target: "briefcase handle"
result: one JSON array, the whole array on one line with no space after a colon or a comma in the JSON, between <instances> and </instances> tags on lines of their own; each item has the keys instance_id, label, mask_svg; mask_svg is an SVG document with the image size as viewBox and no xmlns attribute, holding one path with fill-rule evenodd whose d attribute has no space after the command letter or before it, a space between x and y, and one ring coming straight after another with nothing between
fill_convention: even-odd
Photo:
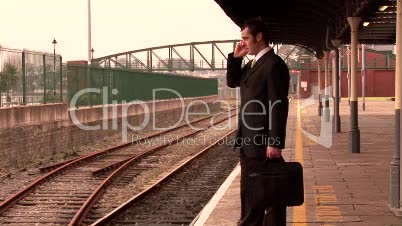
<instances>
[{"instance_id":1,"label":"briefcase handle","mask_svg":"<svg viewBox=\"0 0 402 226\"><path fill-rule=\"evenodd\" d=\"M271 159L267 157L264 162L264 164L273 163L284 163L285 161L283 157L282 156L279 158L271 158Z\"/></svg>"}]
</instances>

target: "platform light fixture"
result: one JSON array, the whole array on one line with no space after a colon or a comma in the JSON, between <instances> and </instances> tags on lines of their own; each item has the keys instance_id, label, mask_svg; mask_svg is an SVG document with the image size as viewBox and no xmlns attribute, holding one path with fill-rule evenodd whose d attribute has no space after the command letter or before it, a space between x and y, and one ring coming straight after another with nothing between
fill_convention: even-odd
<instances>
[{"instance_id":1,"label":"platform light fixture","mask_svg":"<svg viewBox=\"0 0 402 226\"><path fill-rule=\"evenodd\" d=\"M379 11L384 11L389 7L387 6L379 6L378 10L379 8Z\"/></svg>"},{"instance_id":2,"label":"platform light fixture","mask_svg":"<svg viewBox=\"0 0 402 226\"><path fill-rule=\"evenodd\" d=\"M367 27L370 23L371 22L365 22L364 21L363 26Z\"/></svg>"}]
</instances>

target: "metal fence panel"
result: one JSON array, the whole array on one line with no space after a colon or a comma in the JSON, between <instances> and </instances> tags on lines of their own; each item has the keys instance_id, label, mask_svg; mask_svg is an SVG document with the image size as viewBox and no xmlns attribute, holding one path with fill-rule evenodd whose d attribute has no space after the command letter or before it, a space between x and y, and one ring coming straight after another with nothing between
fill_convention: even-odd
<instances>
[{"instance_id":1,"label":"metal fence panel","mask_svg":"<svg viewBox=\"0 0 402 226\"><path fill-rule=\"evenodd\" d=\"M62 91L66 74L63 70L62 60L60 55L56 55L56 57L52 54L23 50L19 50L0 47L0 107L40 104L54 102L62 102Z\"/></svg>"},{"instance_id":2,"label":"metal fence panel","mask_svg":"<svg viewBox=\"0 0 402 226\"><path fill-rule=\"evenodd\" d=\"M181 97L190 97L214 95L218 95L218 79L203 78L170 74L154 73L134 71L115 69L111 68L89 67L78 65L68 65L68 83L68 99L70 103L75 95L77 106L86 106L106 104L128 102L135 100L141 101L152 100L153 98L160 100L163 99L169 99ZM79 95L76 93L86 88L95 88L96 92L91 93L87 92ZM169 89L172 91L157 91L155 97L153 95L154 89Z\"/></svg>"}]
</instances>

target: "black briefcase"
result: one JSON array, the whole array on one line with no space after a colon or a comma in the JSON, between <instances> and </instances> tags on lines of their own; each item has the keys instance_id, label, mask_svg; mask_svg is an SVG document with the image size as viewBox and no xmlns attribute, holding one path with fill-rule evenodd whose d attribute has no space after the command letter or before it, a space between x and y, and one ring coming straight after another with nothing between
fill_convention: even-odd
<instances>
[{"instance_id":1,"label":"black briefcase","mask_svg":"<svg viewBox=\"0 0 402 226\"><path fill-rule=\"evenodd\" d=\"M265 163L250 170L248 174L248 182L252 192L248 196L254 204L254 206L266 207L279 205L284 206L298 206L304 203L303 171L302 166L299 162L265 162Z\"/></svg>"}]
</instances>

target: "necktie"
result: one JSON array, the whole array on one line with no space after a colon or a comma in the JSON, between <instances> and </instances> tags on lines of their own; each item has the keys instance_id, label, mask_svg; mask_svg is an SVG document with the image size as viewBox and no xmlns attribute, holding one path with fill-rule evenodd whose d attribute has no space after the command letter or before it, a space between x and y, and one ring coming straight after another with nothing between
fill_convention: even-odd
<instances>
[{"instance_id":1,"label":"necktie","mask_svg":"<svg viewBox=\"0 0 402 226\"><path fill-rule=\"evenodd\" d=\"M251 68L255 65L256 61L255 57L252 61Z\"/></svg>"}]
</instances>

